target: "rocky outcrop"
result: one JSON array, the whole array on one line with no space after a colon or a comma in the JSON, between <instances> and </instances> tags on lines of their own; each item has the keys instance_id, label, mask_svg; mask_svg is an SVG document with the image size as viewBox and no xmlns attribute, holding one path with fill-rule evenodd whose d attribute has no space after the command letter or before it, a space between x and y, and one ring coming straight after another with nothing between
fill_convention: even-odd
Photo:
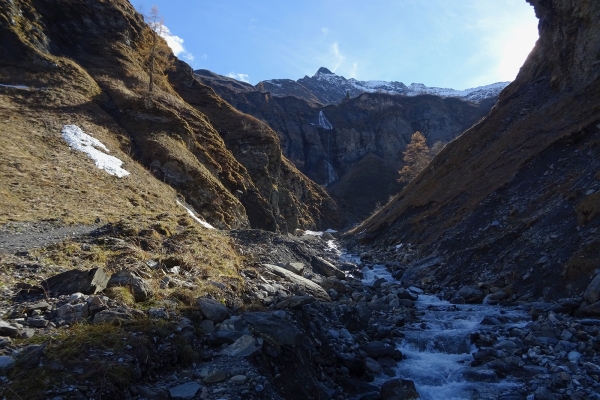
<instances>
[{"instance_id":1,"label":"rocky outcrop","mask_svg":"<svg viewBox=\"0 0 600 400\"><path fill-rule=\"evenodd\" d=\"M407 272L430 285L459 287L465 284L482 284L515 293L522 299L570 297L581 294L591 280L591 274L599 261L597 232L600 227L600 161L598 146L600 139L600 73L597 56L600 49L600 4L592 1L531 1L539 20L540 38L515 81L501 93L498 103L488 116L446 147L391 203L356 229L357 239L370 244L373 249L385 249L408 242L420 248L416 259L435 253L441 261L424 269L418 261L404 259L401 250L388 258L410 264Z\"/></svg>"},{"instance_id":2,"label":"rocky outcrop","mask_svg":"<svg viewBox=\"0 0 600 400\"><path fill-rule=\"evenodd\" d=\"M17 0L0 6L0 55L0 81L15 86L3 87L1 94L11 109L20 107L24 113L40 114L47 130L55 136L54 120L84 125L89 132L102 132L117 148L117 155L135 169L133 176L128 178L132 192L141 193L148 180L154 179L155 192L165 190L165 183L180 193L202 218L219 228L254 227L276 231L298 228L324 228L343 224L332 199L298 171L285 167L276 135L256 120L232 109L208 88L190 85L194 81L191 68L175 58L163 39L158 39L158 51L170 62L169 77L157 70L152 94L148 92L149 83L147 61L144 55L148 50L150 29L126 0L102 2L80 0L69 4L56 1ZM136 207L147 204L147 210L165 207L152 198L159 197L161 202L174 202L174 190L124 201ZM288 187L281 169L286 169L288 178L301 184ZM11 95L18 91L33 93L27 100ZM110 197L118 197L119 189L111 187ZM6 150L6 159L16 158ZM139 182L141 174L146 182ZM278 210L286 209L285 216ZM67 118L65 108L71 112Z\"/></svg>"}]
</instances>

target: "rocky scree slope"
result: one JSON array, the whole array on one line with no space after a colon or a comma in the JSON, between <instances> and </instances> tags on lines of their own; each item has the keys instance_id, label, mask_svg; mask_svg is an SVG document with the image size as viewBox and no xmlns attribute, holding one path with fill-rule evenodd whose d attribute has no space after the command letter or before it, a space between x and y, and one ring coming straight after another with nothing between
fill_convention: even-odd
<instances>
[{"instance_id":1,"label":"rocky scree slope","mask_svg":"<svg viewBox=\"0 0 600 400\"><path fill-rule=\"evenodd\" d=\"M113 202L126 207L114 207L115 216L127 215L133 211L158 212L174 209L175 190L210 223L221 228L254 227L276 231L307 227L322 228L342 225L336 205L328 195L294 168L281 155L277 136L265 125L228 107L213 93L200 87L186 87L194 80L190 67L176 59L161 38L157 47L173 62L168 76L158 72L149 107L148 82L146 60L151 34L141 15L126 1L98 1L56 2L16 0L0 5L0 72L2 112L7 127L2 133L2 158L8 161L2 169L7 178L15 181L14 186L4 191L11 210L22 219L48 218L54 204L67 217L75 204L57 199L84 200L101 191L106 197L78 203L84 211L89 204L89 215L102 215L101 205ZM84 158L77 158L62 141L60 135L62 124L75 124L106 142L133 173L119 180L87 167ZM34 215L26 215L30 208L27 197L33 189L73 177L44 200L49 206ZM209 115L187 103L177 91L184 92L213 111ZM41 159L51 168L41 182L32 169ZM60 169L57 160L77 167ZM92 190L78 190L84 180ZM234 142L245 137L245 143ZM83 215L73 219L86 220Z\"/></svg>"},{"instance_id":2,"label":"rocky scree slope","mask_svg":"<svg viewBox=\"0 0 600 400\"><path fill-rule=\"evenodd\" d=\"M403 165L402 154L413 133L418 130L425 135L430 146L437 142L448 143L487 114L497 99L492 97L476 104L453 98L443 98L432 95L422 95L411 97L377 93L365 93L336 105L323 106L318 102L306 100L296 96L278 97L268 93L261 93L250 85L204 70L194 71L197 80L211 87L224 99L237 109L267 123L278 134L283 154L301 171L314 181L327 187L328 192L333 195L340 206L357 221L367 217L378 203L385 204L390 196L396 193L403 187L397 183L398 171Z\"/></svg>"},{"instance_id":3,"label":"rocky scree slope","mask_svg":"<svg viewBox=\"0 0 600 400\"><path fill-rule=\"evenodd\" d=\"M446 147L416 179L378 213L354 230L355 240L369 245L374 257L396 259L409 265L406 277L434 286L456 288L467 283L499 288L522 299L573 297L580 299L600 261L600 244L598 230L600 226L600 73L598 56L600 48L600 3L592 1L531 1L538 18L540 38L515 80L501 93L498 103L487 117ZM421 250L409 260L405 257L401 245L410 243Z\"/></svg>"}]
</instances>

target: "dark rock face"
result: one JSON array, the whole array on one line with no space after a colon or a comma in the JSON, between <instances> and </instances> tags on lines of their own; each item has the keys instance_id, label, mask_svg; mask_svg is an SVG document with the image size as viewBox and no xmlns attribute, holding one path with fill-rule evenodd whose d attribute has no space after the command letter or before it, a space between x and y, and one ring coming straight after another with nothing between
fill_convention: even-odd
<instances>
[{"instance_id":1,"label":"dark rock face","mask_svg":"<svg viewBox=\"0 0 600 400\"><path fill-rule=\"evenodd\" d=\"M226 78L204 71L195 77L202 83L210 86L224 99L237 109L266 122L278 134L283 154L301 171L314 181L327 187L347 214L354 215L357 220L367 216L378 203L386 203L390 195L397 193L402 187L397 183L398 171L403 165L402 154L413 133L418 129L425 135L429 146L437 142L448 143L487 114L496 100L494 96L476 104L457 99L426 95L411 97L378 93L363 93L358 97L325 107L317 101L301 96L278 97L268 93L233 88Z\"/></svg>"},{"instance_id":2,"label":"dark rock face","mask_svg":"<svg viewBox=\"0 0 600 400\"><path fill-rule=\"evenodd\" d=\"M598 233L600 226L600 158L599 154L600 130L600 71L596 65L600 48L600 3L592 1L532 1L539 19L540 38L515 81L501 93L498 103L486 118L449 145L434 159L429 168L408 185L393 202L355 230L366 232L360 238L376 248L384 249L393 244L409 242L420 246L422 258L434 248L443 258L443 262L418 270L409 266L407 273L422 281L456 287L479 282L503 288L523 299L574 297L580 295L591 280L591 274L600 261Z\"/></svg>"},{"instance_id":3,"label":"dark rock face","mask_svg":"<svg viewBox=\"0 0 600 400\"><path fill-rule=\"evenodd\" d=\"M81 270L73 270L67 271L49 278L41 283L45 291L57 294L64 294L69 295L74 293L93 294L100 292L106 288L110 278L104 271L101 267L85 271Z\"/></svg>"},{"instance_id":4,"label":"dark rock face","mask_svg":"<svg viewBox=\"0 0 600 400\"><path fill-rule=\"evenodd\" d=\"M380 398L383 400L408 400L419 399L420 397L415 387L414 382L409 380L401 379L392 379L383 384L380 394Z\"/></svg>"}]
</instances>

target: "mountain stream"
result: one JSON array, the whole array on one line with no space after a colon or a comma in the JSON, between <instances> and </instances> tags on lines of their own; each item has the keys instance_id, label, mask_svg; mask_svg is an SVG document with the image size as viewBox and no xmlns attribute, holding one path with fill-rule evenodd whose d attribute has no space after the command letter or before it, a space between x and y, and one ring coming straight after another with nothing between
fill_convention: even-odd
<instances>
[{"instance_id":1,"label":"mountain stream","mask_svg":"<svg viewBox=\"0 0 600 400\"><path fill-rule=\"evenodd\" d=\"M412 287L408 290L417 295L416 308L417 321L405 325L402 330L405 336L398 348L406 358L399 363L396 369L396 378L413 380L422 400L502 399L523 398L514 392L521 385L516 380L506 379L499 379L494 371L481 367L471 367L473 355L477 350L470 340L470 335L481 330L492 331L500 328L481 324L485 318L500 318L508 323L504 324L503 328L522 327L531 319L525 311L517 307L504 307L480 304L475 305L471 304L455 305L431 295L424 294L419 288ZM390 282L394 280L383 264L363 268L363 283L372 284L376 279L383 278ZM342 258L356 263L358 259L342 252ZM389 377L383 376L376 379L376 384L383 384Z\"/></svg>"}]
</instances>

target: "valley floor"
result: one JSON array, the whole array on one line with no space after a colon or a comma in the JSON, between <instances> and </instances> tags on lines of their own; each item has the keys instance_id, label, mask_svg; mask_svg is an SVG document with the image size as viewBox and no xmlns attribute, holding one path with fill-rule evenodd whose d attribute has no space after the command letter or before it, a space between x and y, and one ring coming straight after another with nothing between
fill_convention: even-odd
<instances>
[{"instance_id":1,"label":"valley floor","mask_svg":"<svg viewBox=\"0 0 600 400\"><path fill-rule=\"evenodd\" d=\"M569 304L530 303L518 304L486 300L484 304L463 304L481 301L472 290L444 294L452 303L425 293L415 282L403 281L404 264L375 264L366 250L361 257L342 252L338 233L300 232L296 235L281 235L259 230L212 232L216 240L230 244L240 258L238 264L217 274L198 273L182 250L186 233L193 236L195 227L180 219L176 226L163 218L162 225L157 220L138 225L134 233L130 223L70 227L54 222L5 225L0 231L0 375L3 398L78 399L103 398L160 399L379 399L422 398L583 399L600 398L600 358L596 355L600 341L600 320L574 317ZM210 237L199 236L196 242L210 242ZM197 254L192 263L202 263L202 255Z\"/></svg>"}]
</instances>

